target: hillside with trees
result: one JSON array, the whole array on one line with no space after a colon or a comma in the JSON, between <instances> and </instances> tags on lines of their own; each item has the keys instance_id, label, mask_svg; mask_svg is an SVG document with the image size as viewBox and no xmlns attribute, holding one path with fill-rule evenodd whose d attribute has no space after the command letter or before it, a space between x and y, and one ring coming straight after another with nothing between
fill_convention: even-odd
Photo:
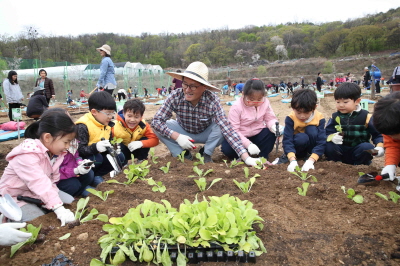
<instances>
[{"instance_id":1,"label":"hillside with trees","mask_svg":"<svg viewBox=\"0 0 400 266\"><path fill-rule=\"evenodd\" d=\"M51 66L51 62L67 61L76 64L99 63L99 56L95 49L106 43L112 47L113 62L138 62L149 64L159 65L164 68L173 67L185 67L192 61L199 60L213 67L219 67L231 65L245 65L260 61L265 63L281 60L322 57L329 59L354 55L363 55L386 50L395 50L400 48L400 7L384 13L379 13L344 22L338 21L320 24L308 23L289 23L272 26L250 26L240 29L220 29L187 33L165 33L157 35L143 33L139 36L131 36L109 33L87 34L76 36L45 36L32 27L15 36L0 35L0 56L8 58L40 59L47 62L47 66ZM32 66L21 66L21 68L31 68Z\"/></svg>"}]
</instances>

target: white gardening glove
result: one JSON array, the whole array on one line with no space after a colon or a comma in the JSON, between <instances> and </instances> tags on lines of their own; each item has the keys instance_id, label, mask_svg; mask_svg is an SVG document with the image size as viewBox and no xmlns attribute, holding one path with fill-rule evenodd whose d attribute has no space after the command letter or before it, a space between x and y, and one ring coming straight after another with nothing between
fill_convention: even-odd
<instances>
[{"instance_id":1,"label":"white gardening glove","mask_svg":"<svg viewBox=\"0 0 400 266\"><path fill-rule=\"evenodd\" d=\"M26 226L26 223L3 223L5 224L0 224L0 246L9 246L14 245L20 242L26 241L28 239L32 236L32 234L28 232L23 232L16 229L22 228Z\"/></svg>"},{"instance_id":2,"label":"white gardening glove","mask_svg":"<svg viewBox=\"0 0 400 266\"><path fill-rule=\"evenodd\" d=\"M107 149L107 147L112 147L110 142L108 141L110 140L103 140L96 143L96 149L97 149L99 153L105 152Z\"/></svg>"},{"instance_id":3,"label":"white gardening glove","mask_svg":"<svg viewBox=\"0 0 400 266\"><path fill-rule=\"evenodd\" d=\"M249 157L246 158L245 163L247 165L252 166L256 166L258 162L259 163L261 162L260 158L253 158L249 156Z\"/></svg>"},{"instance_id":4,"label":"white gardening glove","mask_svg":"<svg viewBox=\"0 0 400 266\"><path fill-rule=\"evenodd\" d=\"M182 149L192 149L194 146L193 142L195 141L187 135L180 134L176 140L179 145L180 145Z\"/></svg>"},{"instance_id":5,"label":"white gardening glove","mask_svg":"<svg viewBox=\"0 0 400 266\"><path fill-rule=\"evenodd\" d=\"M85 166L84 163L85 163L84 161L86 160L84 160L83 163L79 164L75 169L74 167L74 171L75 175L84 175L88 173L91 169L93 165L92 163L92 166ZM90 161L89 159L88 161Z\"/></svg>"},{"instance_id":6,"label":"white gardening glove","mask_svg":"<svg viewBox=\"0 0 400 266\"><path fill-rule=\"evenodd\" d=\"M374 149L379 152L378 153L376 156L377 157L382 157L384 155L385 151L383 147L375 147Z\"/></svg>"},{"instance_id":7,"label":"white gardening glove","mask_svg":"<svg viewBox=\"0 0 400 266\"><path fill-rule=\"evenodd\" d=\"M143 145L142 141L132 141L132 142L128 144L128 148L132 153L135 150L139 149L143 147Z\"/></svg>"},{"instance_id":8,"label":"white gardening glove","mask_svg":"<svg viewBox=\"0 0 400 266\"><path fill-rule=\"evenodd\" d=\"M68 209L66 209L62 206L59 207L53 210L57 216L57 217L61 222L61 226L63 226L67 223L72 222L75 220L74 214Z\"/></svg>"},{"instance_id":9,"label":"white gardening glove","mask_svg":"<svg viewBox=\"0 0 400 266\"><path fill-rule=\"evenodd\" d=\"M252 142L248 147L247 149L250 154L252 155L256 155L260 153L260 150L257 145L253 144Z\"/></svg>"},{"instance_id":10,"label":"white gardening glove","mask_svg":"<svg viewBox=\"0 0 400 266\"><path fill-rule=\"evenodd\" d=\"M298 166L298 164L296 160L292 160L294 161L291 161L287 168L287 171L292 172L294 172L296 167Z\"/></svg>"},{"instance_id":11,"label":"white gardening glove","mask_svg":"<svg viewBox=\"0 0 400 266\"><path fill-rule=\"evenodd\" d=\"M305 171L306 172L310 170L310 169L314 169L314 161L310 160L306 160L306 161L303 166L301 170L301 171Z\"/></svg>"},{"instance_id":12,"label":"white gardening glove","mask_svg":"<svg viewBox=\"0 0 400 266\"><path fill-rule=\"evenodd\" d=\"M269 129L273 134L277 135L276 129L276 125L274 125L269 128ZM280 125L279 126L279 135L282 135L284 130L284 126Z\"/></svg>"},{"instance_id":13,"label":"white gardening glove","mask_svg":"<svg viewBox=\"0 0 400 266\"><path fill-rule=\"evenodd\" d=\"M381 172L381 175L385 174L389 174L390 181L393 181L395 178L396 169L396 165L388 165L384 167Z\"/></svg>"},{"instance_id":14,"label":"white gardening glove","mask_svg":"<svg viewBox=\"0 0 400 266\"><path fill-rule=\"evenodd\" d=\"M343 143L343 136L339 135L339 132L335 133L334 132L334 137L332 138L332 142L335 144L342 145Z\"/></svg>"}]
</instances>

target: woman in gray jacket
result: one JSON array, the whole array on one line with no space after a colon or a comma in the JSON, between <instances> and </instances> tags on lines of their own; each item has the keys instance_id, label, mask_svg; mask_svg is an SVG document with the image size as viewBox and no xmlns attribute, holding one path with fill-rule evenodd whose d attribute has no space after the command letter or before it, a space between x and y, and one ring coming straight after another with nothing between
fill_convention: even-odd
<instances>
[{"instance_id":1,"label":"woman in gray jacket","mask_svg":"<svg viewBox=\"0 0 400 266\"><path fill-rule=\"evenodd\" d=\"M4 80L3 84L4 94L5 94L9 109L9 115L10 121L13 121L12 116L12 108L20 108L22 102L24 98L17 79L17 72L15 71L9 71L7 79Z\"/></svg>"}]
</instances>

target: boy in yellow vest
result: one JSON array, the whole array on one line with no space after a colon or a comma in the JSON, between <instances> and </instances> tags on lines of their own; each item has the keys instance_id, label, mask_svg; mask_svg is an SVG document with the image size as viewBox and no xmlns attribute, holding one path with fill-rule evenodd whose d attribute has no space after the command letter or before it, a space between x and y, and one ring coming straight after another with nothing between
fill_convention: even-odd
<instances>
[{"instance_id":1,"label":"boy in yellow vest","mask_svg":"<svg viewBox=\"0 0 400 266\"><path fill-rule=\"evenodd\" d=\"M95 168L93 169L95 177L92 186L96 187L100 183L104 181L103 176L109 173L114 169L106 157L107 153L107 147L112 147L109 140L113 138L112 131L114 124L111 120L114 118L116 107L115 99L106 91L98 91L100 92L95 92L88 98L89 112L76 121L77 127L77 138L79 141L78 152L83 159L88 159L94 161ZM125 158L121 152L118 156L119 162L124 162Z\"/></svg>"},{"instance_id":2,"label":"boy in yellow vest","mask_svg":"<svg viewBox=\"0 0 400 266\"><path fill-rule=\"evenodd\" d=\"M145 107L141 100L133 99L126 102L125 103L122 110L118 112L114 129L114 136L117 138L122 138L123 140L121 144L121 150L125 157L126 161L125 164L131 158L131 154L140 161L148 159L149 148L159 145L159 140L152 130L150 126L143 118Z\"/></svg>"}]
</instances>

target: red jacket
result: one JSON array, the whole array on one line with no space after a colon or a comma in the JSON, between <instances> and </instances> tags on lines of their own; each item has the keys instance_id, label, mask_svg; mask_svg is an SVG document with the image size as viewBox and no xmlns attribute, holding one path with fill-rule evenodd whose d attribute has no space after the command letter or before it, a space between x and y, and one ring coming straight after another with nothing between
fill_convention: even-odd
<instances>
[{"instance_id":1,"label":"red jacket","mask_svg":"<svg viewBox=\"0 0 400 266\"><path fill-rule=\"evenodd\" d=\"M388 165L395 165L397 166L400 162L400 140L394 139L391 137L387 135L381 134L383 135L385 152L385 166Z\"/></svg>"}]
</instances>

